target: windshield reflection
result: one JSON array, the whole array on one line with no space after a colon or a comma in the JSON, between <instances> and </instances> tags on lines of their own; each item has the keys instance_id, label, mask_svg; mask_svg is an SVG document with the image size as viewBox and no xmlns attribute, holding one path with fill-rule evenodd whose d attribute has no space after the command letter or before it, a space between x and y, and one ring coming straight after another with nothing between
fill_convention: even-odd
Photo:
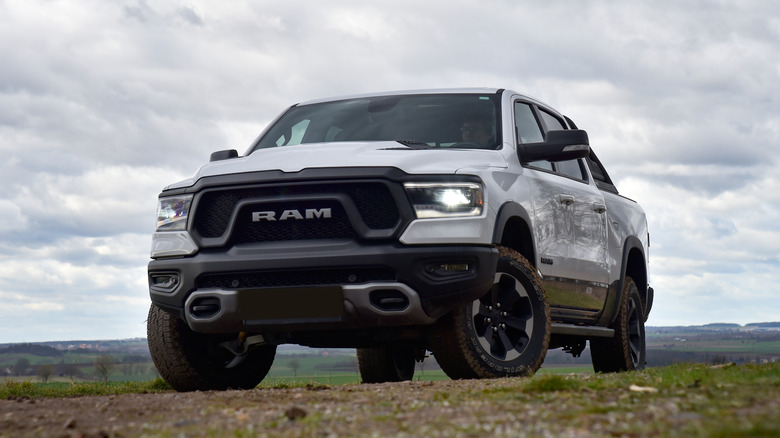
<instances>
[{"instance_id":1,"label":"windshield reflection","mask_svg":"<svg viewBox=\"0 0 780 438\"><path fill-rule=\"evenodd\" d=\"M303 144L337 142L398 141L404 145L420 145L430 147L446 147L480 149L495 149L500 143L500 128L498 121L499 96L494 94L439 94L435 95L411 95L370 97L311 104L291 107L250 150Z\"/></svg>"}]
</instances>

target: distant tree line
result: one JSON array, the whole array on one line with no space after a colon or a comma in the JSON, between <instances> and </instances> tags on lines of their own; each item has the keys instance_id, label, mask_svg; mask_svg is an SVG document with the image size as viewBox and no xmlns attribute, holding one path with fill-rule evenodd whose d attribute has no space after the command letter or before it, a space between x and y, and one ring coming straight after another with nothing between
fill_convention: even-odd
<instances>
[{"instance_id":1,"label":"distant tree line","mask_svg":"<svg viewBox=\"0 0 780 438\"><path fill-rule=\"evenodd\" d=\"M56 363L46 363L32 364L28 358L24 357L18 358L14 364L0 369L0 375L23 377L36 376L44 383L55 377L66 377L70 379L92 380L97 379L107 382L112 374L120 374L126 376L158 376L157 370L148 358L141 355L130 355L118 359L108 355L100 355L91 362L73 363L65 363L63 359ZM92 372L86 370L90 368Z\"/></svg>"},{"instance_id":2,"label":"distant tree line","mask_svg":"<svg viewBox=\"0 0 780 438\"><path fill-rule=\"evenodd\" d=\"M37 344L12 344L5 348L0 349L0 355L7 354L29 354L38 356L57 357L64 355L62 351L48 346Z\"/></svg>"},{"instance_id":3,"label":"distant tree line","mask_svg":"<svg viewBox=\"0 0 780 438\"><path fill-rule=\"evenodd\" d=\"M771 328L780 328L780 322L766 322L762 323L752 323L746 324L746 327L750 327Z\"/></svg>"}]
</instances>

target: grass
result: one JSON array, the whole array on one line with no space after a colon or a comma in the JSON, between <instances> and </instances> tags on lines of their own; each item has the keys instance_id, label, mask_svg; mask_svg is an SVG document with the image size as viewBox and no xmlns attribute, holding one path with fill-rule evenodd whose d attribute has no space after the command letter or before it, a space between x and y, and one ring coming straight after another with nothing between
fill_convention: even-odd
<instances>
[{"instance_id":1,"label":"grass","mask_svg":"<svg viewBox=\"0 0 780 438\"><path fill-rule=\"evenodd\" d=\"M750 364L738 366L733 365L713 366L702 364L680 364L663 367L649 368L640 372L608 374L594 374L589 367L581 366L543 369L532 378L516 380L517 384L510 387L511 391L520 390L528 394L580 390L596 391L637 386L652 387L658 390L666 390L718 386L716 387L755 385L773 387L780 391L780 363L762 365ZM173 390L160 378L143 382L55 382L43 383L27 380L23 381L11 380L0 381L0 399L58 397L66 397L88 395L106 395L130 393L155 393ZM260 384L259 388L292 388L312 386L334 386L360 384L359 377L354 373L331 373L327 375L269 376ZM416 372L414 381L436 381L449 379L441 370L429 370L422 373Z\"/></svg>"},{"instance_id":2,"label":"grass","mask_svg":"<svg viewBox=\"0 0 780 438\"><path fill-rule=\"evenodd\" d=\"M259 386L262 388L285 388L304 387L310 385L340 385L357 384L361 383L359 374L353 372L348 373L335 373L292 376L288 374L279 374L270 373ZM450 379L440 370L427 370L422 373L417 369L413 379L415 381L439 381Z\"/></svg>"},{"instance_id":3,"label":"grass","mask_svg":"<svg viewBox=\"0 0 780 438\"><path fill-rule=\"evenodd\" d=\"M537 374L593 374L593 369L592 365L579 365L561 366L555 365L557 366L545 366L538 371L537 370Z\"/></svg>"},{"instance_id":4,"label":"grass","mask_svg":"<svg viewBox=\"0 0 780 438\"><path fill-rule=\"evenodd\" d=\"M160 378L151 381L141 382L110 382L106 383L88 382L62 382L40 383L29 381L21 381L7 380L0 383L0 399L12 400L17 399L55 398L94 395L107 395L155 393L172 391L169 385Z\"/></svg>"},{"instance_id":5,"label":"grass","mask_svg":"<svg viewBox=\"0 0 780 438\"><path fill-rule=\"evenodd\" d=\"M302 376L269 376L264 379L259 386L262 388L287 388L304 387L308 385L323 385L325 386L355 384L360 383L359 378L354 373L346 374L341 374Z\"/></svg>"},{"instance_id":6,"label":"grass","mask_svg":"<svg viewBox=\"0 0 780 438\"><path fill-rule=\"evenodd\" d=\"M776 414L780 405L780 363L769 364L729 365L718 367L702 364L681 364L665 367L652 368L638 372L611 374L581 374L577 375L539 374L529 379L518 379L509 384L488 385L477 394L444 392L434 395L434 401L461 406L485 401L505 408L544 411L552 409L550 416L553 422L567 424L570 430L558 430L557 433L570 434L574 431L587 431L596 436L692 436L711 437L780 436L780 417Z\"/></svg>"},{"instance_id":7,"label":"grass","mask_svg":"<svg viewBox=\"0 0 780 438\"><path fill-rule=\"evenodd\" d=\"M598 374L591 372L576 374L561 374L539 373L531 378L486 380L471 386L434 386L427 399L421 395L414 403L381 405L377 404L365 409L376 412L370 420L391 427L390 433L404 433L404 423L396 418L408 418L420 410L424 410L430 430L440 434L444 431L470 436L495 434L509 436L516 434L538 435L729 437L780 436L780 417L776 414L780 405L780 363L714 366L706 364L681 364L628 373ZM336 420L311 420L315 423L299 430L302 435L331 427ZM469 407L491 406L487 410L469 417ZM544 425L543 432L528 432L526 420L533 426ZM517 423L513 424L506 418L521 412L529 415L518 415ZM453 423L452 409L461 413L457 418L464 421Z\"/></svg>"}]
</instances>

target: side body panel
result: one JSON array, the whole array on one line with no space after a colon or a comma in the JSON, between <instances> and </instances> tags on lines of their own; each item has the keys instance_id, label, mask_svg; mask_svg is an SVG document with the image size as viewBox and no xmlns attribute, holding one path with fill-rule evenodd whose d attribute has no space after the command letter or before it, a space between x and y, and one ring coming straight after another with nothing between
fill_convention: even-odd
<instances>
[{"instance_id":1,"label":"side body panel","mask_svg":"<svg viewBox=\"0 0 780 438\"><path fill-rule=\"evenodd\" d=\"M579 160L582 178L572 178L556 171L552 163L539 163L541 167L522 165L517 158L511 167L517 166L529 188L528 192L531 197L532 232L537 254L536 265L543 278L554 320L579 323L594 323L603 310L607 299L611 270L608 260L607 228L607 209L602 192L596 187L589 173L585 172L584 162ZM520 96L515 96L507 106L504 121L505 125L517 126L516 132L504 138L514 138L516 142L533 141L538 135L521 131L534 125L533 121L523 119L519 113L509 117L515 111L526 110L523 105L532 106L536 123L542 130L561 129L565 118L550 108Z\"/></svg>"},{"instance_id":2,"label":"side body panel","mask_svg":"<svg viewBox=\"0 0 780 438\"><path fill-rule=\"evenodd\" d=\"M638 204L626 198L603 190L607 210L608 238L608 261L610 276L609 282L610 286L604 310L596 324L603 325L609 325L615 320L622 298L621 294L625 277L629 274L633 278L646 304L648 299L652 301L652 294L649 287L649 234L645 212ZM649 309L645 308L646 317Z\"/></svg>"}]
</instances>

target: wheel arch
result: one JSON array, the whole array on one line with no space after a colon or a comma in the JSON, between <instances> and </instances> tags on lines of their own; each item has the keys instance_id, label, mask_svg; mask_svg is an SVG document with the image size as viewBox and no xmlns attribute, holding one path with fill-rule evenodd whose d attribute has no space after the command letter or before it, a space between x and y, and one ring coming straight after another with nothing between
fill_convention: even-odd
<instances>
[{"instance_id":1,"label":"wheel arch","mask_svg":"<svg viewBox=\"0 0 780 438\"><path fill-rule=\"evenodd\" d=\"M627 277L631 277L636 284L641 296L642 296L643 308L646 308L647 292L648 288L647 273L645 258L641 251L638 247L632 247L628 252L628 254L624 260L624 271L623 278Z\"/></svg>"},{"instance_id":2,"label":"wheel arch","mask_svg":"<svg viewBox=\"0 0 780 438\"><path fill-rule=\"evenodd\" d=\"M498 213L492 239L493 244L510 248L516 251L525 257L532 266L536 267L536 251L530 225L530 217L526 209L519 204L513 202L509 202L502 205Z\"/></svg>"}]
</instances>

